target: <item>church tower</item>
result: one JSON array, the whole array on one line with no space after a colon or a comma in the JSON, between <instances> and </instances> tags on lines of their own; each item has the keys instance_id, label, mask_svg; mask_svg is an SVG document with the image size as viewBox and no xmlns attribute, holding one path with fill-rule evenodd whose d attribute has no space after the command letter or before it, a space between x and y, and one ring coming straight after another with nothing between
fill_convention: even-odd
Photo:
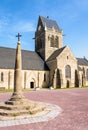
<instances>
[{"instance_id":1,"label":"church tower","mask_svg":"<svg viewBox=\"0 0 88 130\"><path fill-rule=\"evenodd\" d=\"M62 48L63 47L62 38L62 31L59 27L56 21L49 19L49 17L45 18L46 17L39 16L39 18L37 28L35 34L35 50L43 59L45 61L50 57L52 53L58 49Z\"/></svg>"}]
</instances>

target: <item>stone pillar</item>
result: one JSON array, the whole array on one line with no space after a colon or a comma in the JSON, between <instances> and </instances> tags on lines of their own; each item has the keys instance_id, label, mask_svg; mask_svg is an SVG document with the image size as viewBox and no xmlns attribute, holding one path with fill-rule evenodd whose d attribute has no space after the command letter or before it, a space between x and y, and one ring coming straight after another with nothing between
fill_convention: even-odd
<instances>
[{"instance_id":1,"label":"stone pillar","mask_svg":"<svg viewBox=\"0 0 88 130\"><path fill-rule=\"evenodd\" d=\"M57 69L55 69L55 71L53 81L53 88L56 88L57 86Z\"/></svg>"},{"instance_id":2,"label":"stone pillar","mask_svg":"<svg viewBox=\"0 0 88 130\"><path fill-rule=\"evenodd\" d=\"M79 79L79 74L78 70L75 70L75 87L79 87L80 77Z\"/></svg>"},{"instance_id":3,"label":"stone pillar","mask_svg":"<svg viewBox=\"0 0 88 130\"><path fill-rule=\"evenodd\" d=\"M82 80L82 86L85 86L86 84L86 78L85 73L85 69L83 68Z\"/></svg>"},{"instance_id":4,"label":"stone pillar","mask_svg":"<svg viewBox=\"0 0 88 130\"><path fill-rule=\"evenodd\" d=\"M20 42L19 40L17 44L16 55L15 63L14 78L14 91L11 98L7 101L4 103L9 104L19 104L24 101L21 100L24 100L24 97L22 93L22 66L21 53L21 49Z\"/></svg>"},{"instance_id":5,"label":"stone pillar","mask_svg":"<svg viewBox=\"0 0 88 130\"><path fill-rule=\"evenodd\" d=\"M27 72L24 72L24 89L26 89L26 84L27 76Z\"/></svg>"},{"instance_id":6,"label":"stone pillar","mask_svg":"<svg viewBox=\"0 0 88 130\"><path fill-rule=\"evenodd\" d=\"M22 73L21 75L22 71L21 73L22 67L21 54L21 48L19 40L18 42L16 52L15 66L14 79L14 93L21 93L22 91Z\"/></svg>"},{"instance_id":7,"label":"stone pillar","mask_svg":"<svg viewBox=\"0 0 88 130\"><path fill-rule=\"evenodd\" d=\"M63 88L63 81L62 70L59 70L60 78L60 88Z\"/></svg>"},{"instance_id":8,"label":"stone pillar","mask_svg":"<svg viewBox=\"0 0 88 130\"><path fill-rule=\"evenodd\" d=\"M59 69L57 69L57 87L60 88L61 88L63 83L63 80L62 77L63 79L62 75L62 71Z\"/></svg>"}]
</instances>

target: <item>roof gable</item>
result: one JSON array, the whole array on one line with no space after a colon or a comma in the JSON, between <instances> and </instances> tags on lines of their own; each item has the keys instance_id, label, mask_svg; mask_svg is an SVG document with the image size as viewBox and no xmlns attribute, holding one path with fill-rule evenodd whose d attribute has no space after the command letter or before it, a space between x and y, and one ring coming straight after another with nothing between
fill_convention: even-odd
<instances>
[{"instance_id":1,"label":"roof gable","mask_svg":"<svg viewBox=\"0 0 88 130\"><path fill-rule=\"evenodd\" d=\"M71 59L74 59L74 61L76 61L77 62L77 59L75 57L69 46L65 46L65 48L64 51L62 52L60 56L61 56L62 59L62 55L64 55L67 60L67 57ZM63 53L64 52L64 53ZM59 58L60 58L60 57Z\"/></svg>"},{"instance_id":2,"label":"roof gable","mask_svg":"<svg viewBox=\"0 0 88 130\"><path fill-rule=\"evenodd\" d=\"M48 59L47 61L55 60L57 56L59 56L66 47L67 46L65 46L61 48L56 50Z\"/></svg>"},{"instance_id":3,"label":"roof gable","mask_svg":"<svg viewBox=\"0 0 88 130\"><path fill-rule=\"evenodd\" d=\"M55 20L51 20L51 19L40 16L39 18L41 19L43 26L44 28L46 26L48 28L53 28L57 30L61 30L60 29L56 21Z\"/></svg>"}]
</instances>

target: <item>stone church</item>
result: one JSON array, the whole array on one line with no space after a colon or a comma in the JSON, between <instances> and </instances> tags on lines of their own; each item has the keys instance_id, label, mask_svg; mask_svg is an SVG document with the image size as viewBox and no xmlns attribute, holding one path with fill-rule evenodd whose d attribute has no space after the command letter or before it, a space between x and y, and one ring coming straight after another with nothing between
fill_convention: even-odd
<instances>
[{"instance_id":1,"label":"stone church","mask_svg":"<svg viewBox=\"0 0 88 130\"><path fill-rule=\"evenodd\" d=\"M73 54L69 46L63 46L63 35L62 31L55 20L52 20L47 17L47 18L40 16L39 17L38 22L35 34L35 51L32 51L22 50L22 86L24 89L28 88L32 89L33 88L39 87L40 88L47 88L51 86L55 88L64 88L75 87L88 86L88 60L85 58L76 58ZM12 89L14 85L14 73L15 61L16 49L9 48L5 47L0 47L0 89Z\"/></svg>"}]
</instances>

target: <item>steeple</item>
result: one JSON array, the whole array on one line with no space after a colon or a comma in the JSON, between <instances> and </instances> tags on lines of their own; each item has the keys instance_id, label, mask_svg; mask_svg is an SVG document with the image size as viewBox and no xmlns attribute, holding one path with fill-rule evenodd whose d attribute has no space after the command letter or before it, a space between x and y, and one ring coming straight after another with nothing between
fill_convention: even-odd
<instances>
[{"instance_id":1,"label":"steeple","mask_svg":"<svg viewBox=\"0 0 88 130\"><path fill-rule=\"evenodd\" d=\"M44 60L46 61L51 55L52 53L58 49L62 48L63 47L62 38L62 31L59 27L56 21L54 20L49 19L51 18L45 17L47 18L40 16L39 17L37 28L35 34L35 50L43 59Z\"/></svg>"}]
</instances>

